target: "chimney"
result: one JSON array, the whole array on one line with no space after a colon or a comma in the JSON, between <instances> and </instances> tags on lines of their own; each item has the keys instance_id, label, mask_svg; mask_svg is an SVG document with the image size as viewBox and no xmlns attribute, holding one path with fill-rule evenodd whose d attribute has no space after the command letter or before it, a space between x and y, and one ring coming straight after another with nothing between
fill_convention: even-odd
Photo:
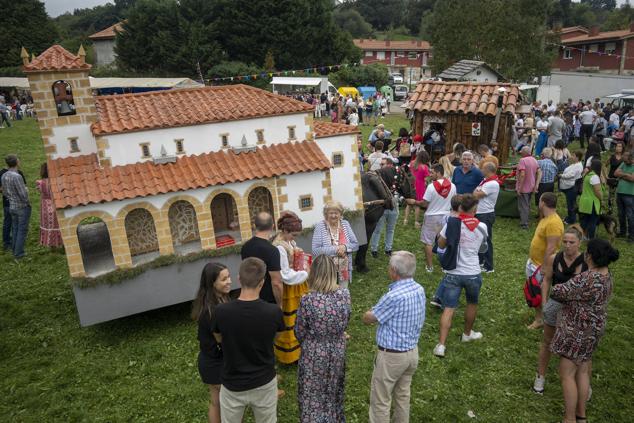
<instances>
[{"instance_id":1,"label":"chimney","mask_svg":"<svg viewBox=\"0 0 634 423\"><path fill-rule=\"evenodd\" d=\"M599 34L600 30L599 26L592 26L590 29L589 37L590 36L597 36Z\"/></svg>"},{"instance_id":2,"label":"chimney","mask_svg":"<svg viewBox=\"0 0 634 423\"><path fill-rule=\"evenodd\" d=\"M22 47L20 56L22 59L24 67L25 66L29 64L29 57L28 53L24 47Z\"/></svg>"},{"instance_id":3,"label":"chimney","mask_svg":"<svg viewBox=\"0 0 634 423\"><path fill-rule=\"evenodd\" d=\"M80 61L81 64L85 64L85 61L86 53L83 47L83 44L80 44L80 46L77 55L79 57Z\"/></svg>"}]
</instances>

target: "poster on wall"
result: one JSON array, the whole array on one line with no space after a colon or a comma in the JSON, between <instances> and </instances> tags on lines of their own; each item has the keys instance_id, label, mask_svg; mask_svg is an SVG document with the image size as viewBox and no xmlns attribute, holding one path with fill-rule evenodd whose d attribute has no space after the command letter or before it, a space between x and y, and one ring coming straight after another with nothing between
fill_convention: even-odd
<instances>
[{"instance_id":1,"label":"poster on wall","mask_svg":"<svg viewBox=\"0 0 634 423\"><path fill-rule=\"evenodd\" d=\"M480 136L481 134L481 125L479 122L475 122L471 124L471 135L474 136Z\"/></svg>"}]
</instances>

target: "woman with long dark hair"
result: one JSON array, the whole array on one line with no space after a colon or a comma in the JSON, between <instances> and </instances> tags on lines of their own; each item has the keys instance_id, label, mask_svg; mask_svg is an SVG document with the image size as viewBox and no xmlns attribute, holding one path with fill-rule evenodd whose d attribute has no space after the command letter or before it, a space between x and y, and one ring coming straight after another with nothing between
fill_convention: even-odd
<instances>
[{"instance_id":1,"label":"woman with long dark hair","mask_svg":"<svg viewBox=\"0 0 634 423\"><path fill-rule=\"evenodd\" d=\"M219 397L221 380L220 376L223 363L222 350L213 335L212 330L215 306L229 301L229 295L231 288L231 280L228 269L225 265L218 263L207 263L203 269L198 292L196 298L193 303L192 318L198 322L198 338L200 346L200 351L198 357L198 368L202 381L209 386L210 396L210 402L208 412L208 423L220 423L220 410Z\"/></svg>"}]
</instances>

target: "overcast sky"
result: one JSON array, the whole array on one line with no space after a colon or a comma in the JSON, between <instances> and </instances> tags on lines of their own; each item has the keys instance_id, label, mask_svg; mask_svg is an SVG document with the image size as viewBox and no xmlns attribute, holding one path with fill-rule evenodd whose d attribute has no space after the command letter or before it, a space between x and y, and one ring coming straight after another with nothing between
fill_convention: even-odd
<instances>
[{"instance_id":1,"label":"overcast sky","mask_svg":"<svg viewBox=\"0 0 634 423\"><path fill-rule=\"evenodd\" d=\"M75 9L80 8L88 8L93 7L97 5L102 5L110 2L114 3L114 1L102 0L44 0L45 5L48 13L51 17L55 17L66 12L71 12ZM623 4L627 0L617 0L617 4Z\"/></svg>"}]
</instances>

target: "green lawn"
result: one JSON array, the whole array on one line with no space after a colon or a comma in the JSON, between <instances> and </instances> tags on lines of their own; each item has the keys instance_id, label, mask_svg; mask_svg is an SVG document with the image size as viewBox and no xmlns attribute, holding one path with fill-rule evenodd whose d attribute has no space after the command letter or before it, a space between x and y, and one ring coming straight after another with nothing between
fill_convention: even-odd
<instances>
[{"instance_id":1,"label":"green lawn","mask_svg":"<svg viewBox=\"0 0 634 423\"><path fill-rule=\"evenodd\" d=\"M0 396L0 422L204 422L208 395L198 376L196 326L189 318L190 304L178 305L87 328L79 328L64 255L38 246L39 201L35 190L31 190L34 209L27 248L29 257L17 263L7 253L0 253ZM495 225L496 273L485 276L476 328L484 333L483 341L464 345L459 342L463 310L457 311L444 360L434 357L431 351L437 340L439 313L430 307L419 344L420 364L412 385L412 423L474 421L466 415L471 409L481 422L555 422L561 415L563 402L556 372L557 360L552 360L544 397L531 394L540 333L524 329L532 317L522 296L523 270L532 231L519 231L516 220L500 218ZM612 269L615 276L615 292L609 308L608 329L595 356L592 385L594 393L587 412L591 422L632 422L632 374L634 289L631 284L634 255L631 246L617 240L622 257ZM347 366L346 407L348 422L366 422L374 348L374 328L361 325L360 315L377 301L388 285L386 273L387 258L382 255L379 259L367 258L372 271L365 275L355 274L352 288L353 308ZM20 155L29 185L32 189L44 155L35 121L16 122L14 129L0 129L0 157L14 151ZM417 278L430 297L442 276L438 270L431 276L425 273L418 230L398 226L394 249L407 249L419 255ZM281 367L286 395L279 403L279 422L297 422L295 367ZM397 130L406 121L398 115L385 118L386 127ZM365 140L370 127L362 127Z\"/></svg>"}]
</instances>

